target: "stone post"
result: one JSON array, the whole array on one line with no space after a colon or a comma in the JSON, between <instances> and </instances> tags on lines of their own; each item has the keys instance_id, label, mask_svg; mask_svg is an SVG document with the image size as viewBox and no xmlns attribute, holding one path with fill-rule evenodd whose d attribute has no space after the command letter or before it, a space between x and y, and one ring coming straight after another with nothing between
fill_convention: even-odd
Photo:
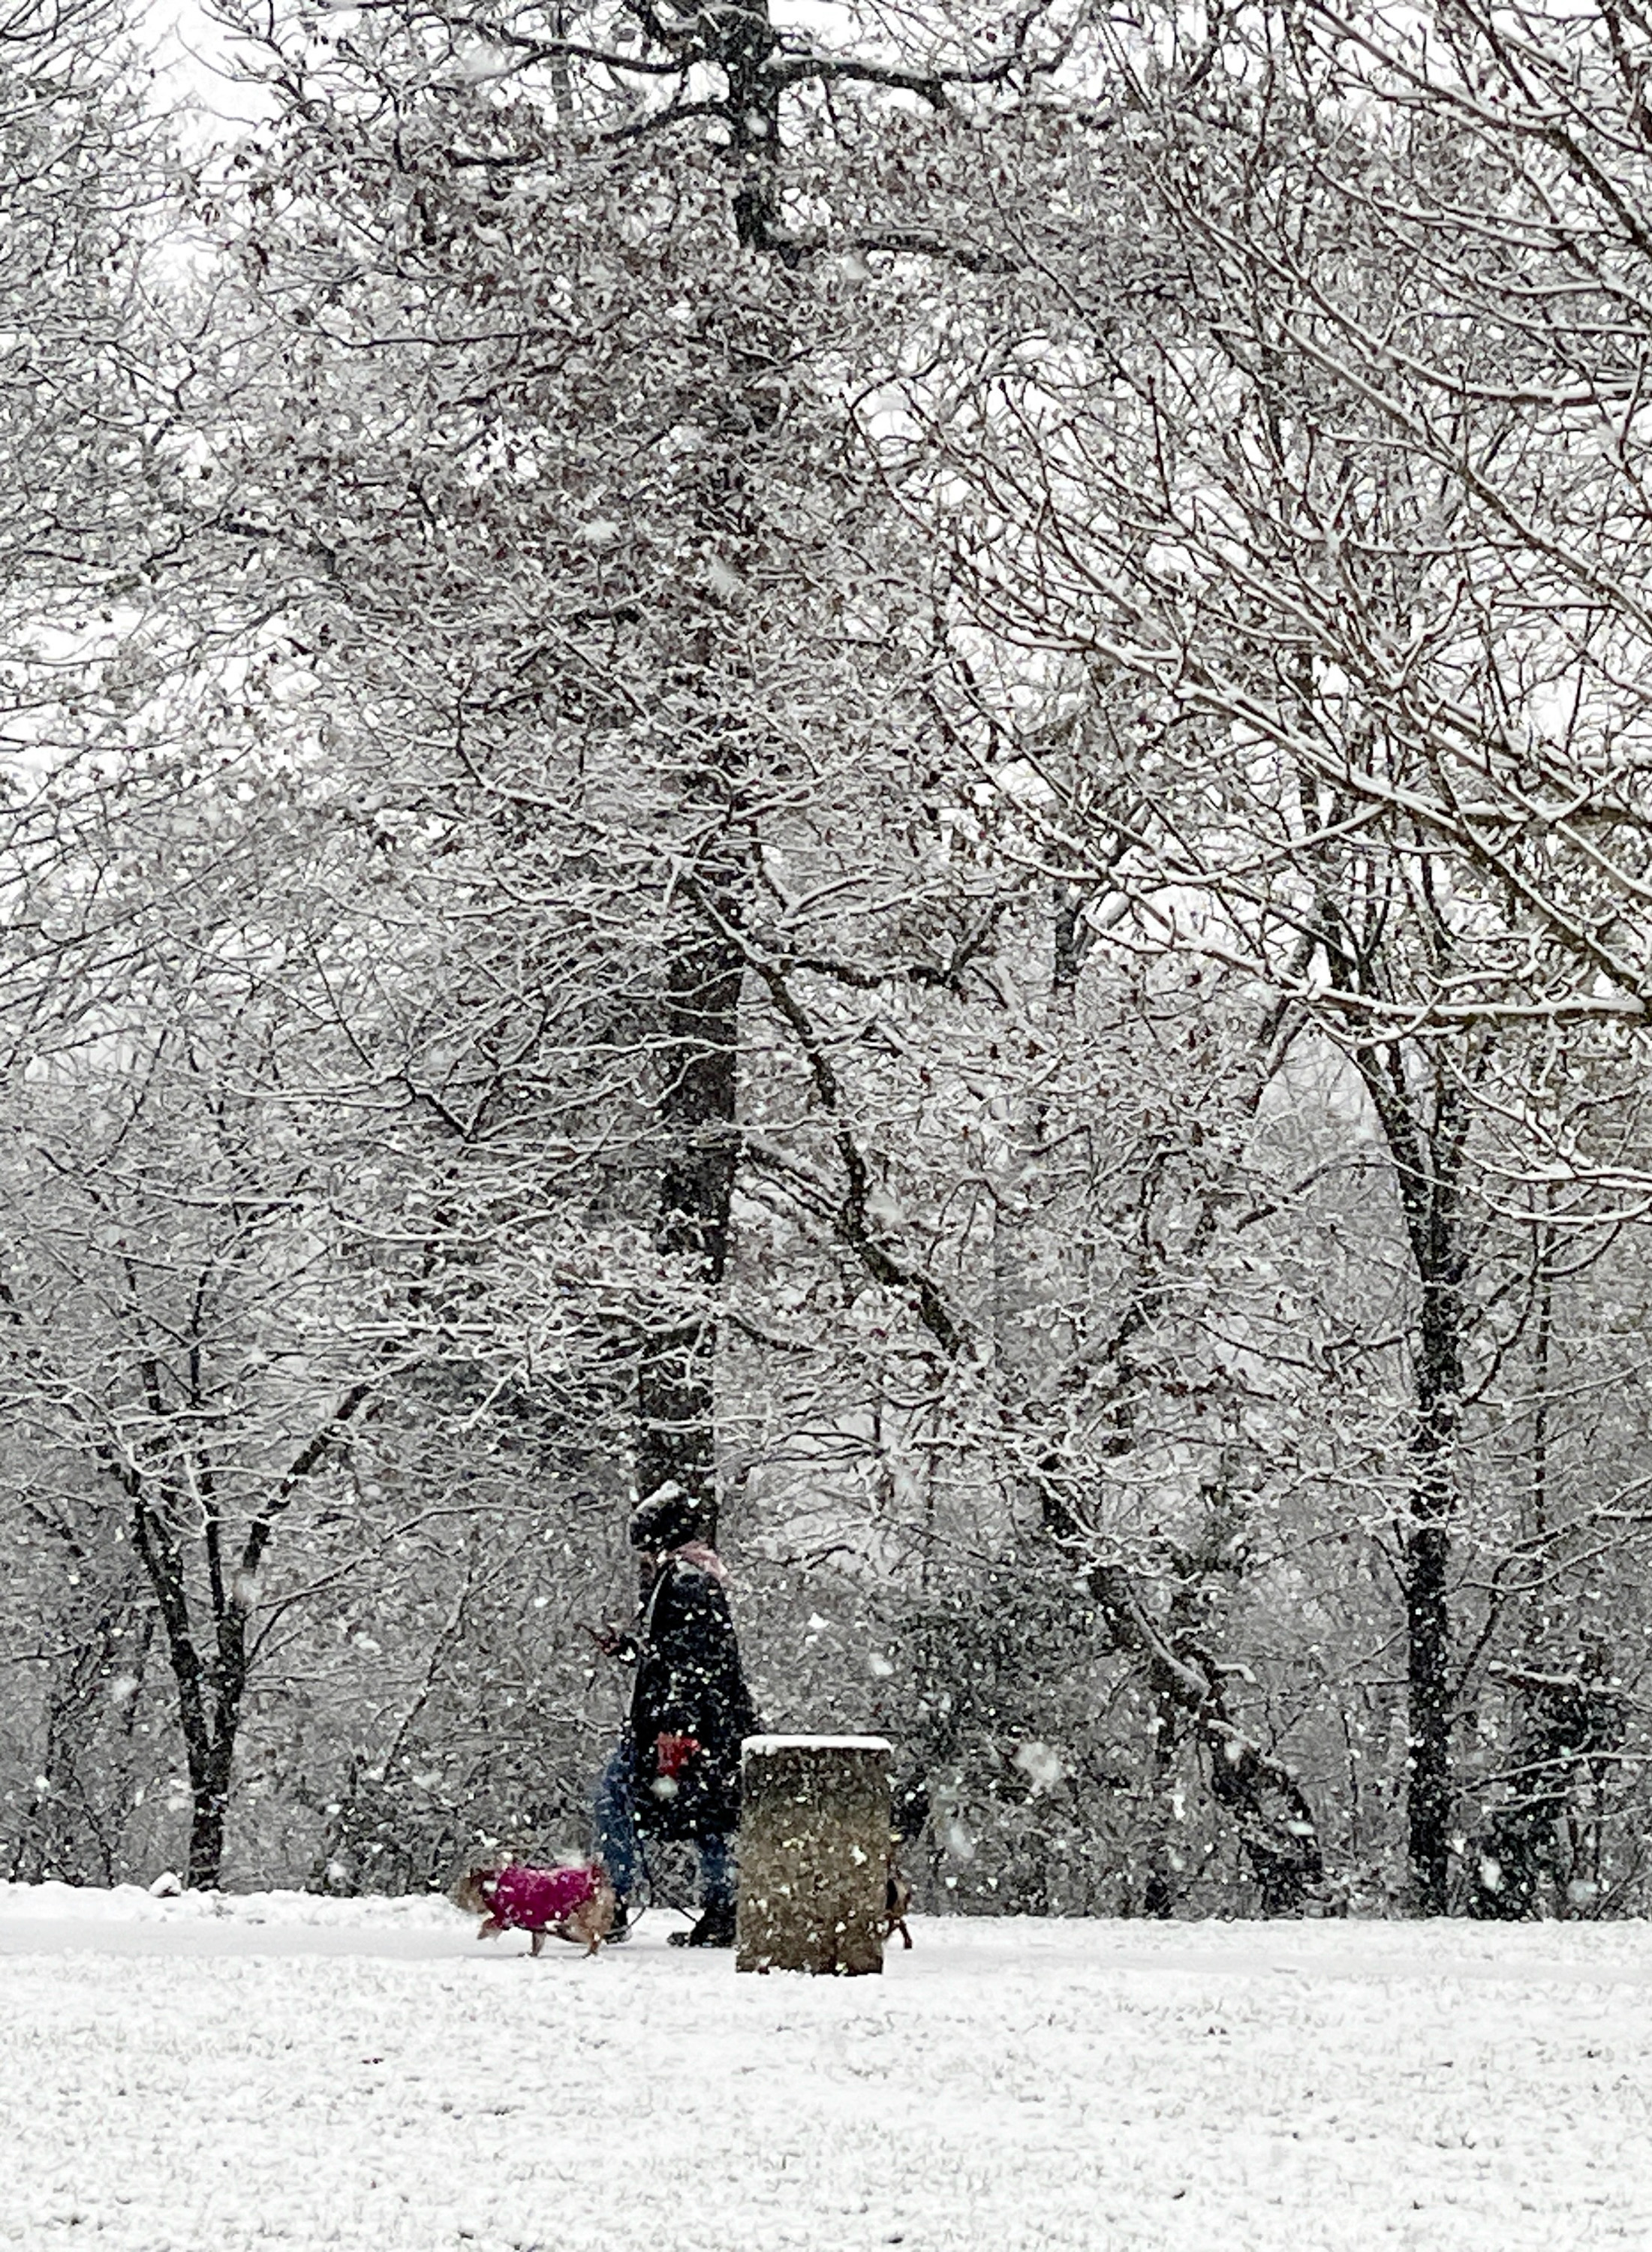
<instances>
[{"instance_id":1,"label":"stone post","mask_svg":"<svg viewBox=\"0 0 1652 2252\"><path fill-rule=\"evenodd\" d=\"M891 1826L888 1743L879 1738L753 1736L743 1744L736 1969L742 1971L781 1969L840 1975L882 1972Z\"/></svg>"}]
</instances>

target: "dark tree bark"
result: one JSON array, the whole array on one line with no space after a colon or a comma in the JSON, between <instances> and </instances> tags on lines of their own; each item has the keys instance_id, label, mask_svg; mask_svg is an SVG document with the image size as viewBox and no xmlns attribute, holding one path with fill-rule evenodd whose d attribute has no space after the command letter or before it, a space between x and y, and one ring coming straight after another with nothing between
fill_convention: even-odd
<instances>
[{"instance_id":1,"label":"dark tree bark","mask_svg":"<svg viewBox=\"0 0 1652 2252\"><path fill-rule=\"evenodd\" d=\"M739 1007L745 964L736 942L715 932L688 935L668 965L663 1018L670 1074L659 1105L667 1152L659 1194L656 1243L693 1301L682 1318L658 1326L645 1341L638 1372L637 1480L643 1497L671 1480L696 1500L706 1540L717 1537L718 1502L715 1437L717 1324L711 1298L722 1282L728 1255L732 1203L739 1159L738 1094Z\"/></svg>"},{"instance_id":2,"label":"dark tree bark","mask_svg":"<svg viewBox=\"0 0 1652 2252\"><path fill-rule=\"evenodd\" d=\"M719 850L681 886L700 914L666 964L663 1021L667 1078L658 1115L667 1150L660 1188L655 1242L696 1304L647 1337L638 1368L637 1484L644 1497L670 1479L694 1497L706 1538L715 1538L718 1511L716 1452L716 1295L725 1273L739 1150L738 1109L739 1004L746 959L739 941L746 871ZM614 66L707 80L711 91L696 98L696 113L712 121L731 180L731 222L738 242L795 270L823 246L783 226L778 184L786 94L808 81L863 80L917 92L939 107L947 84L976 74L923 73L809 53L776 34L767 0L735 0L733 4L678 19L639 7L645 52ZM706 521L725 553L739 559L758 537L744 483L746 447L767 441L777 414L777 391L737 382L732 366L725 395L704 402L707 418L727 440L717 483L703 497ZM722 766L715 742L703 774L691 782L712 816L739 813L739 783ZM781 323L772 335L748 339L751 357L783 377L791 345ZM851 1178L843 1227L851 1241L863 1217L867 1182ZM880 1248L862 1225L856 1247L875 1268ZM980 76L1000 77L1014 67L1025 25L1012 51ZM665 128L669 111L639 122L638 134ZM931 1312L949 1327L937 1298Z\"/></svg>"},{"instance_id":3,"label":"dark tree bark","mask_svg":"<svg viewBox=\"0 0 1652 2252\"><path fill-rule=\"evenodd\" d=\"M1461 1203L1461 1179L1469 1116L1468 1088L1458 1072L1437 1055L1430 1060L1432 1085L1423 1096L1408 1078L1405 1052L1398 1046L1362 1052L1361 1070L1391 1154L1419 1291L1413 1335L1413 1387L1411 1495L1399 1551L1407 1655L1406 1835L1413 1905L1421 1915L1442 1915L1449 1907L1454 1629L1449 1581L1453 1526L1457 1511L1456 1450L1461 1413L1468 1248Z\"/></svg>"},{"instance_id":4,"label":"dark tree bark","mask_svg":"<svg viewBox=\"0 0 1652 2252\"><path fill-rule=\"evenodd\" d=\"M1386 1145L1418 1291L1411 1327L1412 1402L1409 1498L1399 1534L1398 1566L1405 1624L1407 1694L1406 1845L1412 1906L1421 1915L1444 1915L1449 1908L1454 1630L1450 1584L1453 1529L1458 1509L1457 1447L1461 1419L1469 1248L1462 1193L1475 1081L1489 1055L1486 1036L1472 1030L1447 1044L1364 1039L1350 1051ZM1343 993L1384 1005L1394 999L1386 918L1403 909L1408 935L1434 977L1447 975L1454 961L1454 938L1436 899L1429 861L1364 898L1334 853L1322 856L1312 935Z\"/></svg>"},{"instance_id":5,"label":"dark tree bark","mask_svg":"<svg viewBox=\"0 0 1652 2252\"><path fill-rule=\"evenodd\" d=\"M725 732L713 714L710 754L688 786L721 833L706 858L680 885L693 919L682 925L665 967L662 1018L665 1079L657 1112L664 1150L654 1242L689 1302L680 1317L656 1327L645 1340L638 1367L636 1477L641 1497L672 1482L694 1499L704 1539L715 1542L719 1519L716 1417L717 1297L726 1268L739 1157L739 1007L746 963L739 941L745 872L728 848L726 824L739 792L722 756ZM768 67L777 45L766 0L745 1L696 18L692 34L668 29L645 10L642 27L686 72L692 60L720 75L723 91L707 105L726 132L725 155L734 178L731 215L738 240L758 252L772 248L784 80ZM723 393L705 402L708 421L729 439L714 484L701 497L705 526L726 553L748 547L751 535L739 441L772 422L773 407L753 408L748 385L737 406L732 367ZM716 653L702 638L700 657L709 671ZM767 347L778 365L784 356L769 339Z\"/></svg>"}]
</instances>

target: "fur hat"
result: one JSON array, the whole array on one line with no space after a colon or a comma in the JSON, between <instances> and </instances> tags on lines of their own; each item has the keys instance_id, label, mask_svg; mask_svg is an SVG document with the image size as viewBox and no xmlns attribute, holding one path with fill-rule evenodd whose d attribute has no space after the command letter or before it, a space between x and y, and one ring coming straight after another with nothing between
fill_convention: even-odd
<instances>
[{"instance_id":1,"label":"fur hat","mask_svg":"<svg viewBox=\"0 0 1652 2252\"><path fill-rule=\"evenodd\" d=\"M628 1521L628 1540L633 1548L655 1552L672 1549L692 1538L699 1526L699 1511L693 1498L674 1482L668 1481L635 1507Z\"/></svg>"}]
</instances>

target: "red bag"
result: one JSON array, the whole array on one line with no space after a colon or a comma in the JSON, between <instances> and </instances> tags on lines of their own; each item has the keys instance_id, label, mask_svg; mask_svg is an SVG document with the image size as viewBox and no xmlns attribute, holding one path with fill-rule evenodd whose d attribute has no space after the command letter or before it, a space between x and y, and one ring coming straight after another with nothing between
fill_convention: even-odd
<instances>
[{"instance_id":1,"label":"red bag","mask_svg":"<svg viewBox=\"0 0 1652 2252\"><path fill-rule=\"evenodd\" d=\"M656 1738L656 1745L657 1772L663 1777L674 1780L691 1756L701 1749L700 1742L691 1735L662 1732Z\"/></svg>"}]
</instances>

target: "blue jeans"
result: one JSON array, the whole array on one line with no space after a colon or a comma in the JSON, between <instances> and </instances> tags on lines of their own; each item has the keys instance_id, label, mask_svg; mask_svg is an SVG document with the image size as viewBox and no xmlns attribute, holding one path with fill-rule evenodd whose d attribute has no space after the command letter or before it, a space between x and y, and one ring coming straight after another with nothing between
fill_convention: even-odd
<instances>
[{"instance_id":1,"label":"blue jeans","mask_svg":"<svg viewBox=\"0 0 1652 2252\"><path fill-rule=\"evenodd\" d=\"M634 1897L643 1866L642 1848L635 1818L632 1761L628 1746L621 1744L608 1760L599 1780L593 1801L594 1852L603 1865L621 1903L628 1903ZM693 1840L699 1856L702 1908L733 1908L735 1902L734 1842L729 1834L710 1834Z\"/></svg>"}]
</instances>

